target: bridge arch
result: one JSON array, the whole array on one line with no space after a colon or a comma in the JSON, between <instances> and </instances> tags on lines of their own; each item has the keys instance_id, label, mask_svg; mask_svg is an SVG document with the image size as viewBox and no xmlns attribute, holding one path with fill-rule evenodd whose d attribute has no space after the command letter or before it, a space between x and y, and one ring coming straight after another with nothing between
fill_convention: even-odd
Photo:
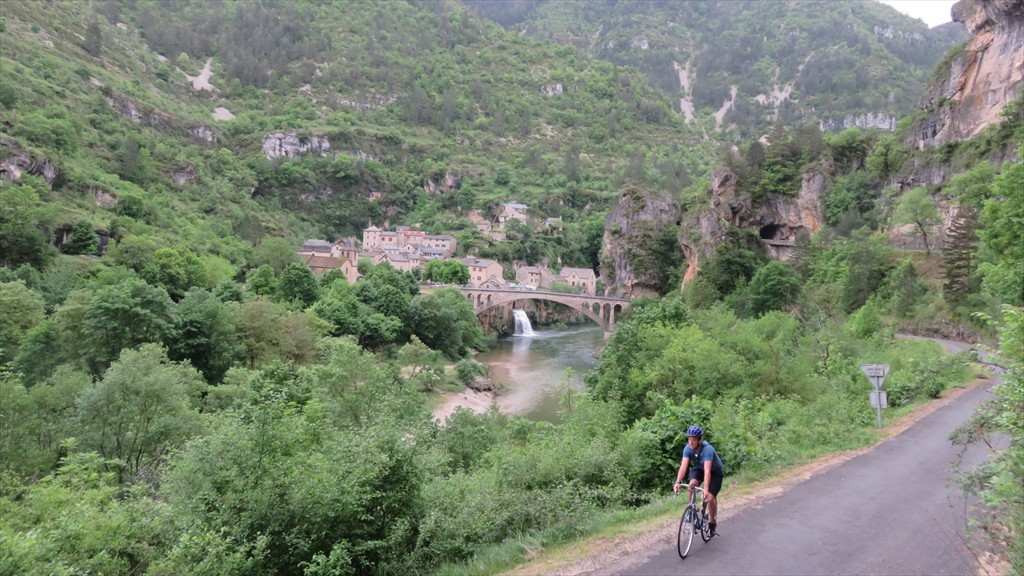
<instances>
[{"instance_id":1,"label":"bridge arch","mask_svg":"<svg viewBox=\"0 0 1024 576\"><path fill-rule=\"evenodd\" d=\"M477 288L459 288L474 306L474 313L478 315L493 308L513 303L520 300L541 300L559 303L579 311L603 328L605 332L612 332L621 315L629 306L629 299L540 291L512 290Z\"/></svg>"}]
</instances>

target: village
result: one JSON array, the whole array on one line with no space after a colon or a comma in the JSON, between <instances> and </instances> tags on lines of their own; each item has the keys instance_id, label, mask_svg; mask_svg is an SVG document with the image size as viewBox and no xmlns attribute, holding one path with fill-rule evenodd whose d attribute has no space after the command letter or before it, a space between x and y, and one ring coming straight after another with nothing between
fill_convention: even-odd
<instances>
[{"instance_id":1,"label":"village","mask_svg":"<svg viewBox=\"0 0 1024 576\"><path fill-rule=\"evenodd\" d=\"M564 267L556 273L544 266L520 265L508 279L504 266L497 261L469 256L456 258L457 240L451 235L435 235L405 226L398 226L393 230L385 230L371 224L364 232L360 243L352 236L332 242L320 239L307 239L298 253L302 261L318 276L330 270L339 270L351 285L359 279L358 262L360 258L368 258L375 264L386 262L398 270L409 272L423 267L428 261L453 259L466 265L469 272L469 287L475 288L547 290L557 288L587 295L595 295L597 290L597 277L593 269ZM512 219L528 224L527 206L519 203L504 204L502 213L492 222L475 210L469 217L480 232L495 240L505 240L504 225ZM542 227L557 224L558 219L548 219L541 223Z\"/></svg>"}]
</instances>

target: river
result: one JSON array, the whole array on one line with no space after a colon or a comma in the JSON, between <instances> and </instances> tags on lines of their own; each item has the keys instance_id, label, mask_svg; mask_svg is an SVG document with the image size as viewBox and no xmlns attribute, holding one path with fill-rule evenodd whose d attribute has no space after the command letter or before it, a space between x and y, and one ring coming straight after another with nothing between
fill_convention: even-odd
<instances>
[{"instance_id":1,"label":"river","mask_svg":"<svg viewBox=\"0 0 1024 576\"><path fill-rule=\"evenodd\" d=\"M489 366L491 379L502 387L499 393L501 405L506 407L506 411L520 414L532 419L557 422L560 399L569 385L578 392L585 388L581 376L599 363L593 352L604 345L604 331L598 326L590 324L565 328L536 328L531 336L518 335L500 338L491 350L477 354L474 359ZM572 379L567 378L566 372L570 367L573 372Z\"/></svg>"}]
</instances>

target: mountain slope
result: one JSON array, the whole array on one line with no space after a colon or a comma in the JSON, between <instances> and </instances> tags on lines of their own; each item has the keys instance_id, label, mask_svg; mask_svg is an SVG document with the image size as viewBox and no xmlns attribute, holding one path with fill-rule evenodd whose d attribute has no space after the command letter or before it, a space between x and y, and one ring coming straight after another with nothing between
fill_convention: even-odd
<instances>
[{"instance_id":1,"label":"mountain slope","mask_svg":"<svg viewBox=\"0 0 1024 576\"><path fill-rule=\"evenodd\" d=\"M658 2L516 1L466 0L475 11L532 37L572 45L588 55L640 69L651 84L669 95L689 122L699 123L708 131L723 131L733 127L744 138L764 134L776 118L788 123L818 121L824 130L854 126L894 129L897 118L908 112L923 87L926 74L944 52L966 36L963 26L954 23L932 29L873 0L826 2L731 1L727 2Z\"/></svg>"},{"instance_id":2,"label":"mountain slope","mask_svg":"<svg viewBox=\"0 0 1024 576\"><path fill-rule=\"evenodd\" d=\"M48 158L59 175L50 181L63 212L47 226L67 229L74 220L87 217L98 230L186 241L201 251L214 251L238 263L248 249L236 237L255 242L266 235L335 237L358 232L370 222L418 222L430 229L461 230L475 242L463 213L514 200L528 203L540 217L559 216L572 223L584 209L600 215L626 178L641 179L646 186L677 191L711 163L714 145L683 125L666 97L648 87L636 72L577 55L573 49L530 40L478 20L458 3L363 2L358 4L211 2L140 3L115 1L38 3L18 0L4 4L4 139L7 158ZM581 266L596 259L596 250L560 249L554 241L520 257L536 259L562 251ZM207 69L209 88L200 90L193 81ZM54 141L52 133L67 134L74 142Z\"/></svg>"}]
</instances>

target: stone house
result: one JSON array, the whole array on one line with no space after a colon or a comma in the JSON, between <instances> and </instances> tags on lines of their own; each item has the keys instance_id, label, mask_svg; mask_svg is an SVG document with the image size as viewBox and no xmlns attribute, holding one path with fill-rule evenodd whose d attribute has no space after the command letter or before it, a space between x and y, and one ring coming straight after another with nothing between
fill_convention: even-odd
<instances>
[{"instance_id":1,"label":"stone house","mask_svg":"<svg viewBox=\"0 0 1024 576\"><path fill-rule=\"evenodd\" d=\"M305 254L300 256L302 260L310 269L315 275L320 276L330 270L340 270L344 275L349 284L355 284L359 277L356 261L333 257L329 255Z\"/></svg>"},{"instance_id":2,"label":"stone house","mask_svg":"<svg viewBox=\"0 0 1024 576\"><path fill-rule=\"evenodd\" d=\"M496 220L502 229L510 220L517 220L524 225L528 223L528 216L527 214L528 206L524 204L514 203L508 203L503 205L503 210Z\"/></svg>"},{"instance_id":3,"label":"stone house","mask_svg":"<svg viewBox=\"0 0 1024 576\"><path fill-rule=\"evenodd\" d=\"M375 226L371 226L363 230L363 250L369 250L388 246L400 248L407 246L423 246L446 251L451 255L455 253L457 247L457 243L454 237L449 235L429 235L422 231L411 229L405 226L398 226L395 231L383 230Z\"/></svg>"},{"instance_id":4,"label":"stone house","mask_svg":"<svg viewBox=\"0 0 1024 576\"><path fill-rule=\"evenodd\" d=\"M548 289L556 282L562 282L574 287L579 287L582 294L596 295L596 275L593 270L581 268L564 267L558 275L544 267L532 266L523 266L516 271L516 282L523 285L544 289Z\"/></svg>"},{"instance_id":5,"label":"stone house","mask_svg":"<svg viewBox=\"0 0 1024 576\"><path fill-rule=\"evenodd\" d=\"M470 257L456 259L468 266L470 278L469 284L475 287L479 287L489 280L495 278L503 280L503 266L499 263L495 261Z\"/></svg>"},{"instance_id":6,"label":"stone house","mask_svg":"<svg viewBox=\"0 0 1024 576\"><path fill-rule=\"evenodd\" d=\"M596 275L593 270L589 269L568 267L563 267L558 276L560 280L574 287L579 286L582 294L596 295Z\"/></svg>"},{"instance_id":7,"label":"stone house","mask_svg":"<svg viewBox=\"0 0 1024 576\"><path fill-rule=\"evenodd\" d=\"M333 243L318 239L309 239L304 242L298 253L300 259L310 267L314 274L321 275L329 270L340 269L350 284L354 284L359 277L357 266L359 252L355 245L355 238L345 238Z\"/></svg>"}]
</instances>

